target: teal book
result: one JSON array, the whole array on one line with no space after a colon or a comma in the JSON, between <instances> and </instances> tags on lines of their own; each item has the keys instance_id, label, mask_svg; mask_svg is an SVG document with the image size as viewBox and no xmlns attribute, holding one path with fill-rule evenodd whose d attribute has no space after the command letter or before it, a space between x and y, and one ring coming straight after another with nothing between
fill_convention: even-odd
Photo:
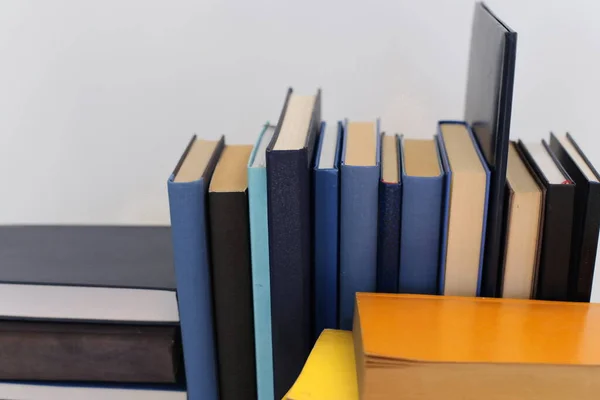
<instances>
[{"instance_id":1,"label":"teal book","mask_svg":"<svg viewBox=\"0 0 600 400\"><path fill-rule=\"evenodd\" d=\"M264 127L255 145L248 164L248 183L252 274L256 364L258 400L270 400L274 398L273 364L271 324L271 309L269 255L268 220L266 160L266 149L274 134L275 128L267 123Z\"/></svg>"}]
</instances>

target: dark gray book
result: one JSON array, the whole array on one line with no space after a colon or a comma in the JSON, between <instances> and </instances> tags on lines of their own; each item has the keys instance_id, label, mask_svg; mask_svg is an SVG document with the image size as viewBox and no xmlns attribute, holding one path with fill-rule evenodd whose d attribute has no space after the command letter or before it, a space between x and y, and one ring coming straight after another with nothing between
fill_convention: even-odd
<instances>
[{"instance_id":1,"label":"dark gray book","mask_svg":"<svg viewBox=\"0 0 600 400\"><path fill-rule=\"evenodd\" d=\"M0 234L0 318L50 319L54 320L113 321L174 323L179 321L176 299L170 227L136 226L1 226Z\"/></svg>"}]
</instances>

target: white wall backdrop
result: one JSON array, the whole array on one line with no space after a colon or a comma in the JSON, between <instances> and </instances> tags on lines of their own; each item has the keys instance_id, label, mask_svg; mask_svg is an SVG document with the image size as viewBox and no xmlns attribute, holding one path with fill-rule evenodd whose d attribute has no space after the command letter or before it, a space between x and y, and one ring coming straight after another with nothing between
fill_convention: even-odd
<instances>
[{"instance_id":1,"label":"white wall backdrop","mask_svg":"<svg viewBox=\"0 0 600 400\"><path fill-rule=\"evenodd\" d=\"M318 87L323 88L323 112L325 120L381 118L383 129L417 137L432 136L437 119L462 118L473 0L305 0L296 2L277 0L182 1L116 0L90 1L64 0L0 0L0 223L169 223L166 180L192 132L211 139L225 133L229 143L253 143L263 121L277 119L286 89L290 84L297 92L311 93ZM600 168L600 134L596 118L600 107L600 3L595 1L553 0L490 0L486 3L519 34L511 137L538 141L550 131L570 131Z\"/></svg>"}]
</instances>

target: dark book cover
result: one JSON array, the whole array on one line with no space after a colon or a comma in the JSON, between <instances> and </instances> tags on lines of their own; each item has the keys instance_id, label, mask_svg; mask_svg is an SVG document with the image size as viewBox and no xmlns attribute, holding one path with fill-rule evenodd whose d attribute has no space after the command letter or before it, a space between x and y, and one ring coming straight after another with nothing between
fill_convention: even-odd
<instances>
[{"instance_id":1,"label":"dark book cover","mask_svg":"<svg viewBox=\"0 0 600 400\"><path fill-rule=\"evenodd\" d=\"M337 143L336 154L332 168L319 168L319 162L326 125L323 121L315 157L314 178L314 275L314 299L315 332L314 339L316 340L324 329L337 329L338 325L339 243L339 164L341 149L341 140L343 133L343 126L341 122L336 123Z\"/></svg>"},{"instance_id":2,"label":"dark book cover","mask_svg":"<svg viewBox=\"0 0 600 400\"><path fill-rule=\"evenodd\" d=\"M465 109L465 119L470 125L491 172L488 216L480 296L497 297L503 280L501 263L502 253L501 247L502 239L504 196L510 127L516 52L517 34L493 14L485 4L478 2L475 7L470 49Z\"/></svg>"},{"instance_id":3,"label":"dark book cover","mask_svg":"<svg viewBox=\"0 0 600 400\"><path fill-rule=\"evenodd\" d=\"M567 301L568 297L573 217L573 209L575 197L575 186L566 172L551 152L545 141L543 143L553 160L564 175L568 177L565 181L559 184L549 182L525 145L519 140L520 150L527 162L535 173L545 189L545 199L539 263L535 287L535 298L539 300L546 300Z\"/></svg>"},{"instance_id":4,"label":"dark book cover","mask_svg":"<svg viewBox=\"0 0 600 400\"><path fill-rule=\"evenodd\" d=\"M581 157L582 162L586 164L592 176L587 176L575 162L554 134L551 133L549 145L557 159L575 183L575 201L573 215L573 226L571 248L571 267L569 279L569 301L590 302L600 227L600 189L599 176L589 161L570 135L567 133L567 140L570 141L576 151Z\"/></svg>"},{"instance_id":5,"label":"dark book cover","mask_svg":"<svg viewBox=\"0 0 600 400\"><path fill-rule=\"evenodd\" d=\"M194 135L168 181L168 190L177 291L186 376L189 377L187 384L187 392L189 400L208 399L219 399L214 332L212 290L209 257L207 202L207 190L216 165L225 145L223 136L219 141L200 179L190 182L176 182L175 178L196 139Z\"/></svg>"},{"instance_id":6,"label":"dark book cover","mask_svg":"<svg viewBox=\"0 0 600 400\"><path fill-rule=\"evenodd\" d=\"M212 262L211 266L213 289L220 399L256 398L256 378L252 292L248 204L247 190L244 192L209 192L210 241Z\"/></svg>"},{"instance_id":7,"label":"dark book cover","mask_svg":"<svg viewBox=\"0 0 600 400\"><path fill-rule=\"evenodd\" d=\"M174 326L53 322L42 321L0 321L0 380L115 382L116 383L176 383L181 359L181 349L179 339L179 328Z\"/></svg>"},{"instance_id":8,"label":"dark book cover","mask_svg":"<svg viewBox=\"0 0 600 400\"><path fill-rule=\"evenodd\" d=\"M381 178L379 183L378 216L379 223L378 232L377 255L377 292L386 293L398 293L398 282L400 255L400 233L402 181L401 154L399 141L396 136L397 154L398 182L386 182Z\"/></svg>"},{"instance_id":9,"label":"dark book cover","mask_svg":"<svg viewBox=\"0 0 600 400\"><path fill-rule=\"evenodd\" d=\"M319 91L317 96L307 137L303 148L296 150L274 150L292 91L290 88L272 140L267 149L267 188L271 301L273 355L275 398L282 398L297 378L312 348L313 327L312 244L312 206L311 173L314 149L321 121L321 96Z\"/></svg>"}]
</instances>

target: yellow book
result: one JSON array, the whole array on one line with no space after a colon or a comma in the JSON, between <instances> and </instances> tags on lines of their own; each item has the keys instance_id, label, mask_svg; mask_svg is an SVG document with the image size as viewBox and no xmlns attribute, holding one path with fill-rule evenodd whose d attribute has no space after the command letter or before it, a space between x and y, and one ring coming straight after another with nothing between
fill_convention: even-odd
<instances>
[{"instance_id":1,"label":"yellow book","mask_svg":"<svg viewBox=\"0 0 600 400\"><path fill-rule=\"evenodd\" d=\"M358 400L358 393L354 352L352 332L326 329L320 335L303 368L300 375L292 387L285 396L283 400Z\"/></svg>"}]
</instances>

